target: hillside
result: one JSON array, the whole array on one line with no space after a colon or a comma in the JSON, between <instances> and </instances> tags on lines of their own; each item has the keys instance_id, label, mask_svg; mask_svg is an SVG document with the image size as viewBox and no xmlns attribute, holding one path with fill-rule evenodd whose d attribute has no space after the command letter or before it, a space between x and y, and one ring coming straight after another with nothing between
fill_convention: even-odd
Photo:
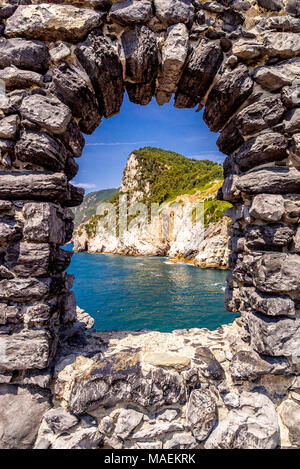
<instances>
[{"instance_id":1,"label":"hillside","mask_svg":"<svg viewBox=\"0 0 300 469\"><path fill-rule=\"evenodd\" d=\"M223 182L223 170L221 165L208 160L199 161L187 158L177 153L155 148L148 147L131 152L125 167L119 191L115 193L110 202L115 203L118 215L118 199L120 194L126 194L128 198L128 208L133 203L142 202L149 206L152 202L161 204L159 219L159 224L152 224L141 227L129 224L135 216L128 216L128 230L119 237L118 224L115 234L107 232L106 228L99 223L102 217L94 213L88 221L79 226L74 236L74 249L78 251L101 252L130 255L166 255L173 259L182 260L203 267L226 268L228 256L227 235L227 226L228 220L224 215L225 211L231 204L216 200L217 193ZM204 201L204 225L195 224L191 226L180 208L185 203L196 203ZM170 220L170 231L162 236L162 227L166 219L173 220L177 217L176 228Z\"/></svg>"},{"instance_id":2,"label":"hillside","mask_svg":"<svg viewBox=\"0 0 300 469\"><path fill-rule=\"evenodd\" d=\"M191 194L198 189L204 189L206 185L214 181L223 179L223 170L222 165L208 160L199 160L188 158L178 153L152 147L147 147L137 150L135 150L130 154L136 156L132 166L129 159L125 168L120 188L120 192L125 192L129 194L129 198L132 192L139 193L139 201L150 203L162 203L173 199L182 194ZM133 173L135 173L134 182L132 179ZM134 170L138 167L138 171Z\"/></svg>"},{"instance_id":3,"label":"hillside","mask_svg":"<svg viewBox=\"0 0 300 469\"><path fill-rule=\"evenodd\" d=\"M75 223L75 230L81 224L88 221L96 212L97 207L99 203L104 202L109 200L117 193L119 189L105 189L107 190L102 190L90 193L86 195L81 205L73 209L75 216L74 225Z\"/></svg>"}]
</instances>

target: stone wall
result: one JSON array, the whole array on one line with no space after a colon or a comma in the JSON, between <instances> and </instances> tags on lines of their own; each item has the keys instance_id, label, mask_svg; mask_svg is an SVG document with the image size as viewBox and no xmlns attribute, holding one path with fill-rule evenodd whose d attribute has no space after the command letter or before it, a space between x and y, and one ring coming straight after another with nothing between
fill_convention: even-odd
<instances>
[{"instance_id":1,"label":"stone wall","mask_svg":"<svg viewBox=\"0 0 300 469\"><path fill-rule=\"evenodd\" d=\"M53 367L57 358L57 347L65 341L76 341L83 329L82 323L76 320L76 307L72 287L72 276L63 273L70 261L70 254L59 248L72 236L72 214L69 207L81 204L83 192L69 183L79 169L75 159L80 156L84 145L82 133L91 134L99 125L103 117L108 118L120 111L125 88L132 102L146 106L154 95L160 105L168 102L175 92L175 106L179 108L205 107L203 119L212 131L221 131L218 141L219 149L228 156L225 162L225 181L220 197L233 203L231 230L231 269L226 296L228 310L242 313L251 349L276 364L288 360L289 374L298 375L300 338L299 291L300 260L299 256L300 178L299 171L300 137L299 81L300 77L299 0L222 0L218 3L194 0L129 0L118 2L107 0L32 1L2 0L0 7L0 83L6 86L6 95L1 94L0 147L0 279L0 447L31 447L34 443L42 416L53 403ZM299 406L293 392L287 407L299 418ZM213 424L226 426L218 416ZM197 441L204 441L202 432ZM238 446L232 439L231 447Z\"/></svg>"}]
</instances>

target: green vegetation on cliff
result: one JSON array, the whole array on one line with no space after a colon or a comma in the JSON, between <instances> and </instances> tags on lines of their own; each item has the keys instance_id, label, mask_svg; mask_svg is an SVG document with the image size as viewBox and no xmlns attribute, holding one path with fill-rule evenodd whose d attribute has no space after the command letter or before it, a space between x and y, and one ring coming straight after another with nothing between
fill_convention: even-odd
<instances>
[{"instance_id":1,"label":"green vegetation on cliff","mask_svg":"<svg viewBox=\"0 0 300 469\"><path fill-rule=\"evenodd\" d=\"M202 189L209 183L215 180L223 180L223 170L222 165L208 160L199 160L188 158L178 153L161 149L150 147L146 147L141 149L133 151L137 158L140 164L140 176L138 190L144 192L146 185L150 187L149 193L145 195L143 202L150 203L160 203L171 200L179 195L184 194L192 193L197 189Z\"/></svg>"}]
</instances>

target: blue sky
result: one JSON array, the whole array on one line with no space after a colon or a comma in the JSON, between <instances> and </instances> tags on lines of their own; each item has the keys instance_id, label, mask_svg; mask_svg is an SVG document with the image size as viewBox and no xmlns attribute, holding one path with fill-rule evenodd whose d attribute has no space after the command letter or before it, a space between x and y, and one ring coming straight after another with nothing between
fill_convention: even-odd
<instances>
[{"instance_id":1,"label":"blue sky","mask_svg":"<svg viewBox=\"0 0 300 469\"><path fill-rule=\"evenodd\" d=\"M217 150L216 142L219 134L210 132L202 118L202 112L196 113L194 109L175 109L172 102L163 106L158 106L154 98L148 106L141 106L131 103L126 94L120 114L108 119L104 119L92 136L86 136L86 145L82 157L77 160L80 167L79 171L72 183L86 189L86 193L103 189L119 187L123 172L128 156L133 150L146 146L152 146L174 151L195 159L208 159L222 163L225 157Z\"/></svg>"}]
</instances>

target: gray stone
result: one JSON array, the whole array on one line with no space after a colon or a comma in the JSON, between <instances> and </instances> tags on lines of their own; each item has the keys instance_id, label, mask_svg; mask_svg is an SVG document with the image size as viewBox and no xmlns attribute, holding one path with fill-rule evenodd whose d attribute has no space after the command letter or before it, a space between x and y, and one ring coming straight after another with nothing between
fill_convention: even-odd
<instances>
[{"instance_id":1,"label":"gray stone","mask_svg":"<svg viewBox=\"0 0 300 469\"><path fill-rule=\"evenodd\" d=\"M282 88L281 93L281 98L284 104L287 109L291 109L296 107L299 106L300 100L300 91L298 87L296 86L289 86L291 87L286 87Z\"/></svg>"},{"instance_id":2,"label":"gray stone","mask_svg":"<svg viewBox=\"0 0 300 469\"><path fill-rule=\"evenodd\" d=\"M78 421L77 417L67 412L61 408L55 408L51 409L44 414L43 418L49 427L53 432L58 434L62 433L77 425Z\"/></svg>"},{"instance_id":3,"label":"gray stone","mask_svg":"<svg viewBox=\"0 0 300 469\"><path fill-rule=\"evenodd\" d=\"M224 379L225 375L224 371L222 367L213 354L207 347L197 347L195 351L194 359L194 363L196 363L204 377L208 379L219 380Z\"/></svg>"},{"instance_id":4,"label":"gray stone","mask_svg":"<svg viewBox=\"0 0 300 469\"><path fill-rule=\"evenodd\" d=\"M278 358L262 357L254 351L238 351L233 357L230 366L230 372L234 381L238 381L243 380L247 381L251 380L255 380L260 377L271 374L286 374L290 369L290 367L287 359L280 357Z\"/></svg>"},{"instance_id":5,"label":"gray stone","mask_svg":"<svg viewBox=\"0 0 300 469\"><path fill-rule=\"evenodd\" d=\"M0 138L9 139L15 139L17 134L19 124L19 120L18 115L11 115L0 120Z\"/></svg>"},{"instance_id":6,"label":"gray stone","mask_svg":"<svg viewBox=\"0 0 300 469\"><path fill-rule=\"evenodd\" d=\"M50 283L49 279L44 279L40 280L36 279L30 279L14 278L16 279L2 280L0 282L0 299L5 300L25 302L28 301L36 301L44 299L47 294L49 294L50 288Z\"/></svg>"},{"instance_id":7,"label":"gray stone","mask_svg":"<svg viewBox=\"0 0 300 469\"><path fill-rule=\"evenodd\" d=\"M37 132L26 130L21 132L21 136L15 147L15 155L20 161L27 162L40 166L52 171L61 171L64 169L67 156L66 150L63 145L45 132Z\"/></svg>"},{"instance_id":8,"label":"gray stone","mask_svg":"<svg viewBox=\"0 0 300 469\"><path fill-rule=\"evenodd\" d=\"M114 3L112 7L109 12L108 19L122 25L130 25L140 23L145 23L151 19L152 13L152 0L125 0L125 1Z\"/></svg>"},{"instance_id":9,"label":"gray stone","mask_svg":"<svg viewBox=\"0 0 300 469\"><path fill-rule=\"evenodd\" d=\"M228 154L237 149L244 141L243 137L260 132L278 123L285 111L285 109L280 99L271 96L261 99L261 100L246 107L236 115L221 133L217 141L217 144L221 152Z\"/></svg>"},{"instance_id":10,"label":"gray stone","mask_svg":"<svg viewBox=\"0 0 300 469\"><path fill-rule=\"evenodd\" d=\"M271 356L284 356L289 357L293 355L299 356L300 336L300 319L280 318L278 319L267 317L259 313L251 313L247 315L247 320L251 336L251 345L257 352Z\"/></svg>"},{"instance_id":11,"label":"gray stone","mask_svg":"<svg viewBox=\"0 0 300 469\"><path fill-rule=\"evenodd\" d=\"M63 143L67 149L69 149L74 157L81 157L83 149L85 144L85 140L83 136L80 131L78 125L73 118L68 125L67 129L64 133L57 136Z\"/></svg>"},{"instance_id":12,"label":"gray stone","mask_svg":"<svg viewBox=\"0 0 300 469\"><path fill-rule=\"evenodd\" d=\"M294 57L300 54L300 44L298 38L298 34L282 32L271 32L266 35L263 42L265 47L266 47L267 53L270 57L277 57L282 59L286 59Z\"/></svg>"},{"instance_id":13,"label":"gray stone","mask_svg":"<svg viewBox=\"0 0 300 469\"><path fill-rule=\"evenodd\" d=\"M102 440L102 437L96 426L88 428L79 429L73 433L69 435L61 435L54 441L52 445L52 449L62 449L66 450L75 449L97 449Z\"/></svg>"},{"instance_id":14,"label":"gray stone","mask_svg":"<svg viewBox=\"0 0 300 469\"><path fill-rule=\"evenodd\" d=\"M89 9L79 8L69 5L62 5L45 4L41 5L25 5L17 9L13 15L6 21L5 34L9 37L21 36L31 39L75 41L82 39L89 31L101 25L103 14Z\"/></svg>"},{"instance_id":15,"label":"gray stone","mask_svg":"<svg viewBox=\"0 0 300 469\"><path fill-rule=\"evenodd\" d=\"M239 395L235 393L228 393L223 396L223 401L226 406L232 408L238 408L240 403Z\"/></svg>"},{"instance_id":16,"label":"gray stone","mask_svg":"<svg viewBox=\"0 0 300 469\"><path fill-rule=\"evenodd\" d=\"M250 311L252 310L260 312L268 316L284 316L295 317L296 314L294 301L287 295L268 295L264 293L258 291L253 288L249 287L244 287L239 290L241 294L240 298L243 302L243 309L246 311Z\"/></svg>"},{"instance_id":17,"label":"gray stone","mask_svg":"<svg viewBox=\"0 0 300 469\"><path fill-rule=\"evenodd\" d=\"M58 244L64 244L64 221L62 217L62 214L57 206L51 203L35 202L25 204L22 213L24 217L25 221L23 230L24 240L28 242L42 242Z\"/></svg>"},{"instance_id":18,"label":"gray stone","mask_svg":"<svg viewBox=\"0 0 300 469\"><path fill-rule=\"evenodd\" d=\"M0 369L6 371L30 369L42 369L48 366L50 358L52 352L50 334L45 330L28 330L24 329L11 335L0 336L0 348L1 352L0 357Z\"/></svg>"},{"instance_id":19,"label":"gray stone","mask_svg":"<svg viewBox=\"0 0 300 469\"><path fill-rule=\"evenodd\" d=\"M0 303L0 324L3 325L10 323L16 323L20 322L21 316L19 309L15 306L10 306L5 303Z\"/></svg>"},{"instance_id":20,"label":"gray stone","mask_svg":"<svg viewBox=\"0 0 300 469\"><path fill-rule=\"evenodd\" d=\"M261 219L266 221L273 222L280 221L285 211L284 200L281 195L260 194L255 196L252 202L250 210L250 215L255 218Z\"/></svg>"},{"instance_id":21,"label":"gray stone","mask_svg":"<svg viewBox=\"0 0 300 469\"><path fill-rule=\"evenodd\" d=\"M265 66L258 68L255 72L254 76L254 80L258 83L265 89L272 92L277 91L283 87L287 85L291 85L296 78L300 75L300 57L283 62L277 65L269 66Z\"/></svg>"},{"instance_id":22,"label":"gray stone","mask_svg":"<svg viewBox=\"0 0 300 469\"><path fill-rule=\"evenodd\" d=\"M68 189L67 180L64 174L60 173L32 172L13 172L9 173L5 172L0 172L0 197L5 199L6 198L17 200L22 199L52 200L59 201L71 199L69 194L68 196Z\"/></svg>"},{"instance_id":23,"label":"gray stone","mask_svg":"<svg viewBox=\"0 0 300 469\"><path fill-rule=\"evenodd\" d=\"M247 280L252 282L253 286L255 286L261 291L267 293L283 293L285 294L293 291L295 292L300 289L300 280L298 276L300 261L300 257L296 254L273 252L268 253L254 253L250 255L239 256L234 271L234 276L242 280L242 276L247 274Z\"/></svg>"},{"instance_id":24,"label":"gray stone","mask_svg":"<svg viewBox=\"0 0 300 469\"><path fill-rule=\"evenodd\" d=\"M0 78L5 84L6 90L9 91L22 88L29 88L35 85L42 87L43 83L42 75L32 71L27 71L19 69L14 66L10 66L0 71Z\"/></svg>"},{"instance_id":25,"label":"gray stone","mask_svg":"<svg viewBox=\"0 0 300 469\"><path fill-rule=\"evenodd\" d=\"M146 26L136 26L135 29L123 33L122 38L122 42L126 63L126 79L131 83L127 86L127 90L130 100L135 103L145 105L150 101L155 89L155 82L158 71L158 47L155 34ZM149 87L149 92L145 97L140 91L140 84Z\"/></svg>"},{"instance_id":26,"label":"gray stone","mask_svg":"<svg viewBox=\"0 0 300 469\"><path fill-rule=\"evenodd\" d=\"M36 326L45 325L49 323L51 315L51 310L50 306L46 304L41 303L36 305L26 307L24 314L23 321L24 319L24 324L28 326Z\"/></svg>"},{"instance_id":27,"label":"gray stone","mask_svg":"<svg viewBox=\"0 0 300 469\"><path fill-rule=\"evenodd\" d=\"M123 409L119 414L115 429L115 433L119 438L124 439L128 437L138 425L142 422L143 418L143 414L132 409Z\"/></svg>"},{"instance_id":28,"label":"gray stone","mask_svg":"<svg viewBox=\"0 0 300 469\"><path fill-rule=\"evenodd\" d=\"M61 134L65 132L72 117L71 111L67 106L57 99L51 96L45 96L36 94L24 98L20 108L20 112L23 119L27 119L32 122L40 126L51 133L57 134Z\"/></svg>"},{"instance_id":29,"label":"gray stone","mask_svg":"<svg viewBox=\"0 0 300 469\"><path fill-rule=\"evenodd\" d=\"M264 55L265 51L265 47L260 43L254 40L252 40L241 38L233 43L232 54L238 58L243 61L250 62L259 59Z\"/></svg>"},{"instance_id":30,"label":"gray stone","mask_svg":"<svg viewBox=\"0 0 300 469\"><path fill-rule=\"evenodd\" d=\"M270 225L248 225L245 234L246 242L246 246L251 249L273 250L277 250L289 245L293 238L294 234L294 230L285 225L281 224L274 224Z\"/></svg>"},{"instance_id":31,"label":"gray stone","mask_svg":"<svg viewBox=\"0 0 300 469\"><path fill-rule=\"evenodd\" d=\"M154 4L156 16L164 23L168 25L179 23L189 23L193 20L194 14L194 8L191 0L154 0Z\"/></svg>"},{"instance_id":32,"label":"gray stone","mask_svg":"<svg viewBox=\"0 0 300 469\"><path fill-rule=\"evenodd\" d=\"M190 56L179 83L177 92L175 98L175 107L180 108L191 108L197 105L206 94L222 62L223 53L216 44L208 42L206 39L202 39L193 51Z\"/></svg>"},{"instance_id":33,"label":"gray stone","mask_svg":"<svg viewBox=\"0 0 300 469\"><path fill-rule=\"evenodd\" d=\"M274 194L279 193L283 194L294 193L298 193L300 188L300 175L298 171L292 168L290 171L288 168L266 168L248 173L238 178L237 184L237 188L241 191L246 193L255 195L261 193L265 193Z\"/></svg>"},{"instance_id":34,"label":"gray stone","mask_svg":"<svg viewBox=\"0 0 300 469\"><path fill-rule=\"evenodd\" d=\"M198 447L198 444L196 440L191 434L187 433L175 433L173 436L164 443L164 449L169 449L167 450L176 449L194 449Z\"/></svg>"},{"instance_id":35,"label":"gray stone","mask_svg":"<svg viewBox=\"0 0 300 469\"><path fill-rule=\"evenodd\" d=\"M160 368L156 368L150 371L145 376L142 372L139 360L135 354L122 352L100 360L95 367L90 376L78 382L74 382L68 404L69 408L73 413L78 414L84 413L103 405L109 407L113 406L121 400L135 404L141 405L150 411L155 411L164 405L173 405L182 401L184 394L184 388L179 374L175 372L166 371Z\"/></svg>"},{"instance_id":36,"label":"gray stone","mask_svg":"<svg viewBox=\"0 0 300 469\"><path fill-rule=\"evenodd\" d=\"M34 449L41 450L46 450L50 448L51 447L51 443L46 438L42 438L35 444Z\"/></svg>"},{"instance_id":37,"label":"gray stone","mask_svg":"<svg viewBox=\"0 0 300 469\"><path fill-rule=\"evenodd\" d=\"M279 427L275 408L271 400L263 394L243 392L240 396L240 405L238 409L232 409L224 420L221 421L211 434L204 445L206 449L274 449L279 445L280 441Z\"/></svg>"},{"instance_id":38,"label":"gray stone","mask_svg":"<svg viewBox=\"0 0 300 469\"><path fill-rule=\"evenodd\" d=\"M220 76L209 95L204 112L204 120L212 131L217 131L225 125L227 121L247 98L251 94L253 86L253 82L249 75L247 67L243 65L239 65L234 71L225 73Z\"/></svg>"},{"instance_id":39,"label":"gray stone","mask_svg":"<svg viewBox=\"0 0 300 469\"><path fill-rule=\"evenodd\" d=\"M43 244L19 242L14 244L10 244L7 249L5 256L5 265L14 273L23 277L38 277L47 275L48 270L50 270L51 257L53 254L49 244Z\"/></svg>"},{"instance_id":40,"label":"gray stone","mask_svg":"<svg viewBox=\"0 0 300 469\"><path fill-rule=\"evenodd\" d=\"M289 436L290 440L293 445L300 445L300 405L292 400L285 400L280 407L280 416L284 424L288 428Z\"/></svg>"},{"instance_id":41,"label":"gray stone","mask_svg":"<svg viewBox=\"0 0 300 469\"><path fill-rule=\"evenodd\" d=\"M97 30L88 35L87 40L83 43L78 44L75 51L77 57L89 76L95 90L100 108L100 112L107 118L119 113L122 104L124 92L123 77L123 71L121 62L111 43Z\"/></svg>"},{"instance_id":42,"label":"gray stone","mask_svg":"<svg viewBox=\"0 0 300 469\"><path fill-rule=\"evenodd\" d=\"M263 133L246 141L237 151L234 155L227 157L224 163L224 172L225 176L229 175L237 167L242 173L254 167L270 162L284 160L287 156L287 149L288 145L284 136L276 132L266 132L268 133Z\"/></svg>"},{"instance_id":43,"label":"gray stone","mask_svg":"<svg viewBox=\"0 0 300 469\"><path fill-rule=\"evenodd\" d=\"M21 38L15 38L11 39L4 39L0 40L0 68L15 66L21 69L30 70L41 73L45 72L48 68L49 62L49 55L48 48L43 42L26 40Z\"/></svg>"},{"instance_id":44,"label":"gray stone","mask_svg":"<svg viewBox=\"0 0 300 469\"><path fill-rule=\"evenodd\" d=\"M284 6L282 0L257 0L259 5L263 8L269 11L278 11L282 10Z\"/></svg>"},{"instance_id":45,"label":"gray stone","mask_svg":"<svg viewBox=\"0 0 300 469\"><path fill-rule=\"evenodd\" d=\"M137 432L132 434L131 438L136 440L143 439L149 439L161 437L168 433L180 431L184 430L183 424L178 422L158 422L153 425L143 428Z\"/></svg>"},{"instance_id":46,"label":"gray stone","mask_svg":"<svg viewBox=\"0 0 300 469\"><path fill-rule=\"evenodd\" d=\"M171 98L172 93L176 91L176 86L180 77L182 69L185 63L188 51L188 45L189 37L187 27L183 24L178 24L168 28L167 35L162 48L162 70L156 95L156 98L159 105L167 103Z\"/></svg>"},{"instance_id":47,"label":"gray stone","mask_svg":"<svg viewBox=\"0 0 300 469\"><path fill-rule=\"evenodd\" d=\"M284 117L284 125L285 131L291 134L298 133L300 130L300 108L296 108L288 112Z\"/></svg>"},{"instance_id":48,"label":"gray stone","mask_svg":"<svg viewBox=\"0 0 300 469\"><path fill-rule=\"evenodd\" d=\"M66 63L52 69L52 76L51 91L57 95L59 99L67 105L71 109L73 117L79 118L79 129L85 133L90 134L100 125L102 117L99 111L95 94L84 80L75 67L70 67Z\"/></svg>"},{"instance_id":49,"label":"gray stone","mask_svg":"<svg viewBox=\"0 0 300 469\"><path fill-rule=\"evenodd\" d=\"M300 17L300 8L299 1L297 0L288 0L286 5L286 9L287 13L288 13L294 16L299 17Z\"/></svg>"},{"instance_id":50,"label":"gray stone","mask_svg":"<svg viewBox=\"0 0 300 469\"><path fill-rule=\"evenodd\" d=\"M205 389L198 389L191 392L189 401L187 409L186 418L189 425L195 438L199 441L206 439L211 432L215 424L217 417L217 409L215 401L209 391Z\"/></svg>"},{"instance_id":51,"label":"gray stone","mask_svg":"<svg viewBox=\"0 0 300 469\"><path fill-rule=\"evenodd\" d=\"M48 410L50 406L47 394L41 391L29 389L20 386L10 385L0 385L0 449L31 449L37 436L38 429L44 413Z\"/></svg>"},{"instance_id":52,"label":"gray stone","mask_svg":"<svg viewBox=\"0 0 300 469\"><path fill-rule=\"evenodd\" d=\"M8 216L4 216L0 218L0 241L2 244L11 241L15 241L19 239L21 239L22 235L21 234L21 228L14 218Z\"/></svg>"}]
</instances>

